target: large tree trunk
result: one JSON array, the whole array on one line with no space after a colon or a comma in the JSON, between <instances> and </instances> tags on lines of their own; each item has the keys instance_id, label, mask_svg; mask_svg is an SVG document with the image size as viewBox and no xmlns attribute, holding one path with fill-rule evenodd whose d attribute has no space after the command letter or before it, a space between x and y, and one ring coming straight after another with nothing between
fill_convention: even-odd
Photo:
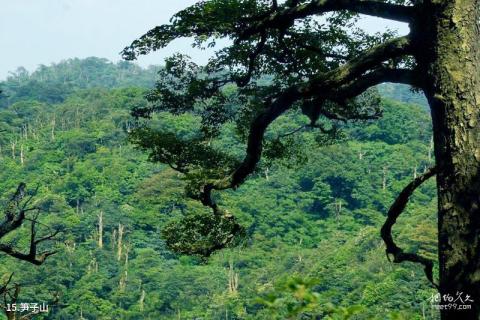
<instances>
[{"instance_id":1,"label":"large tree trunk","mask_svg":"<svg viewBox=\"0 0 480 320\"><path fill-rule=\"evenodd\" d=\"M431 17L427 18L429 33L434 36L426 40L423 55L427 85L425 91L431 107L434 132L435 154L438 171L437 180L439 213L438 218L439 261L440 273L440 294L452 296L455 300L460 294L464 301L468 294L473 302L464 303L472 307L468 310L441 310L442 319L480 319L480 117L480 0L429 0ZM458 299L456 304L463 304ZM442 301L443 306L449 302Z\"/></svg>"}]
</instances>

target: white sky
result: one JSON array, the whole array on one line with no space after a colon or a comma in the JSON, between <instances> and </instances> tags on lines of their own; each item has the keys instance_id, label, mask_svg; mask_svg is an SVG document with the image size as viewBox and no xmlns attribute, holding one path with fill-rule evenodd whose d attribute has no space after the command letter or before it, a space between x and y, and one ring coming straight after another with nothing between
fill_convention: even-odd
<instances>
[{"instance_id":1,"label":"white sky","mask_svg":"<svg viewBox=\"0 0 480 320\"><path fill-rule=\"evenodd\" d=\"M122 49L154 26L167 23L174 13L198 1L199 0L0 0L0 42L2 50L2 56L0 60L0 80L4 80L10 71L14 71L18 66L23 66L31 72L40 64L48 65L55 62L74 57L83 58L91 56L106 58L112 61L121 60L119 53ZM174 41L169 47L141 58L137 62L143 66L163 63L163 58L179 51L186 53L199 62L205 62L212 51L202 51L192 48L188 39ZM363 24L368 31L383 31L386 25L384 21L378 19L365 19ZM387 22L390 28L398 28L401 35L407 33L408 29L406 25Z\"/></svg>"}]
</instances>

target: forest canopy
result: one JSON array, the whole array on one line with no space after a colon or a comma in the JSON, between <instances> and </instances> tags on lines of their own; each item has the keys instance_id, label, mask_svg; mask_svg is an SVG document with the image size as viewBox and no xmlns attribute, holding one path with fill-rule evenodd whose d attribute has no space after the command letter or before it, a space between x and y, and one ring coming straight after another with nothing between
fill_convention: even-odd
<instances>
[{"instance_id":1,"label":"forest canopy","mask_svg":"<svg viewBox=\"0 0 480 320\"><path fill-rule=\"evenodd\" d=\"M400 87L387 85L384 89L391 97L381 99L382 117L377 121L344 126L342 140L334 144L317 139L319 132L312 130L297 132L295 148L304 155L294 162L279 159L265 162L250 181L236 191L223 193L220 200L237 218L248 236L241 246L212 254L208 261L170 251L165 232L193 215L208 218L211 213L201 204L185 196L185 187L190 183L168 166L150 163L144 153L127 142L127 137L136 124L130 112L148 104L149 87L111 87L111 82L99 80L122 76L115 71L108 77L104 74L113 64L98 59L95 70L84 68L85 78L75 80L62 101L52 103L37 95L30 75L21 81L13 77L0 85L5 88L21 88L22 92L32 92L31 96L18 96L13 92L8 93L12 102L1 108L0 115L5 130L1 142L1 187L7 201L20 181L27 181L30 187L40 186L34 198L35 204L45 209L41 222L49 226L61 225L65 231L55 246L58 252L39 268L2 255L1 273L5 282L15 269L13 280L21 286L18 301L46 301L51 307L47 319L76 319L81 316L89 319L148 318L171 319L201 317L208 319L224 319L226 313L231 317L250 319L283 319L290 315L345 317L354 313L359 319L370 319L385 313L391 318L420 316L424 307L430 313L430 299L434 293L418 265L393 266L386 258L378 232L387 209L393 199L415 174L420 175L433 159L430 144L430 118L424 107L398 101L416 96ZM436 254L434 230L431 223L435 218L434 184L428 183L413 196L406 214L396 228L402 234L398 240L406 249L431 257ZM200 130L201 124L195 115L155 114L160 128L191 138L191 129ZM63 79L69 68L82 69L89 61L78 60L50 67L52 78L44 79L42 85L56 87L57 83L50 79ZM294 123L281 117L271 134L273 138L296 129L306 118L298 114ZM153 85L156 76L148 70L136 69L135 75ZM216 142L215 147L228 148L237 155L228 135ZM21 245L28 235L16 234L15 242ZM22 144L24 153L23 165L20 156ZM16 145L14 156L11 148L12 142Z\"/></svg>"}]
</instances>

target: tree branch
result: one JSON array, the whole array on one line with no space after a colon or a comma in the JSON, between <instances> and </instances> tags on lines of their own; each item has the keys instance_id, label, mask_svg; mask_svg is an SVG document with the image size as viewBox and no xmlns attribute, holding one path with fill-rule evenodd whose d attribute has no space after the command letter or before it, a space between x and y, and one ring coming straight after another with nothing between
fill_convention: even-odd
<instances>
[{"instance_id":1,"label":"tree branch","mask_svg":"<svg viewBox=\"0 0 480 320\"><path fill-rule=\"evenodd\" d=\"M27 253L23 253L16 250L10 246L5 244L0 244L0 251L1 251L15 258L20 260L29 262L35 265L39 265L43 264L46 259L47 258L52 255L56 254L57 252L56 250L52 251L46 251L39 254L37 254L36 249L36 245L32 246L35 247L34 251L31 250Z\"/></svg>"},{"instance_id":2,"label":"tree branch","mask_svg":"<svg viewBox=\"0 0 480 320\"><path fill-rule=\"evenodd\" d=\"M398 5L374 0L370 1L364 0L314 0L309 3L304 5L286 6L263 19L241 33L237 41L245 40L256 34L262 33L269 29L285 29L293 25L295 20L304 18L309 16L321 14L334 11L346 10L357 13L403 22L410 22L413 18L416 8L411 6Z\"/></svg>"},{"instance_id":3,"label":"tree branch","mask_svg":"<svg viewBox=\"0 0 480 320\"><path fill-rule=\"evenodd\" d=\"M422 87L423 83L417 72L415 70L407 69L398 69L380 68L363 76L349 83L339 87L337 90L333 91L331 96L328 98L334 101L339 97L343 99L346 97L356 97L369 88L385 82L400 83L410 85L414 87Z\"/></svg>"},{"instance_id":4,"label":"tree branch","mask_svg":"<svg viewBox=\"0 0 480 320\"><path fill-rule=\"evenodd\" d=\"M299 132L309 126L305 125L303 125L289 132L279 135L277 139L279 139L287 137L291 135L293 135Z\"/></svg>"},{"instance_id":5,"label":"tree branch","mask_svg":"<svg viewBox=\"0 0 480 320\"><path fill-rule=\"evenodd\" d=\"M7 280L0 288L0 295L3 295L7 290L8 286L10 283L13 277L14 273L15 272L12 272Z\"/></svg>"},{"instance_id":6,"label":"tree branch","mask_svg":"<svg viewBox=\"0 0 480 320\"><path fill-rule=\"evenodd\" d=\"M205 182L198 196L203 205L210 207L217 218L221 219L228 218L233 228L232 234L239 233L243 230L237 225L232 215L227 210L221 209L212 197L212 190L222 190L230 188L237 189L255 169L260 160L263 148L263 141L265 133L270 124L297 102L304 100L317 99L321 101L334 96L338 99L338 94L343 94L343 99L352 98L352 94L359 94L370 86L377 84L380 80L391 79L400 76L401 70L380 72L378 69L382 67L382 62L408 54L410 49L410 42L408 37L401 37L387 41L368 50L359 56L350 60L338 68L319 75L313 79L289 87L277 94L266 99L265 107L252 121L247 142L246 156L237 169L228 176L222 179L213 179ZM359 85L354 83L359 80Z\"/></svg>"},{"instance_id":7,"label":"tree branch","mask_svg":"<svg viewBox=\"0 0 480 320\"><path fill-rule=\"evenodd\" d=\"M48 235L39 239L36 239L36 227L38 216L38 207L27 208L28 205L32 200L36 192L31 195L24 202L26 191L25 193L26 183L20 183L16 191L10 200L5 210L5 219L0 225L0 239L6 235L14 231L22 225L27 220L31 221L30 234L30 241L29 252L25 254L14 249L11 245L5 244L0 244L0 251L18 259L26 261L36 265L39 265L43 263L47 257L57 252L55 251L47 251L40 254L37 253L37 245L42 242L53 239L59 232L59 230L55 230L53 234ZM35 210L37 211L32 220L26 218L26 212ZM36 189L37 192L38 187Z\"/></svg>"},{"instance_id":8,"label":"tree branch","mask_svg":"<svg viewBox=\"0 0 480 320\"><path fill-rule=\"evenodd\" d=\"M409 36L404 36L391 39L368 50L358 56L353 58L337 68L319 76L318 79L314 80L311 87L316 90L320 86L324 87L335 88L363 75L368 71L378 69L382 67L382 62L407 55L412 53L411 42Z\"/></svg>"},{"instance_id":9,"label":"tree branch","mask_svg":"<svg viewBox=\"0 0 480 320\"><path fill-rule=\"evenodd\" d=\"M386 252L388 259L390 254L393 255L393 263L400 263L406 261L422 264L427 278L435 287L439 287L433 282L433 262L430 260L413 253L406 253L395 244L392 235L392 229L397 219L406 207L410 197L416 189L424 182L436 174L437 170L435 167L429 169L423 174L412 181L403 189L390 208L387 215L387 219L381 229L381 236L385 243L386 247Z\"/></svg>"},{"instance_id":10,"label":"tree branch","mask_svg":"<svg viewBox=\"0 0 480 320\"><path fill-rule=\"evenodd\" d=\"M339 54L326 52L320 48L311 45L307 45L303 43L298 43L298 46L305 49L306 50L313 52L322 57L336 59L345 61L349 59L349 57L348 56Z\"/></svg>"},{"instance_id":11,"label":"tree branch","mask_svg":"<svg viewBox=\"0 0 480 320\"><path fill-rule=\"evenodd\" d=\"M247 73L242 77L236 81L237 85L241 87L247 85L250 81L255 70L255 63L258 56L262 51L265 45L266 41L266 35L262 34L260 40L255 48L255 50L249 55L248 60L249 60L247 69Z\"/></svg>"},{"instance_id":12,"label":"tree branch","mask_svg":"<svg viewBox=\"0 0 480 320\"><path fill-rule=\"evenodd\" d=\"M246 155L243 161L233 174L227 178L210 182L204 187L205 199L211 199L210 193L213 189L220 190L231 188L237 188L254 170L261 157L264 134L270 124L299 100L315 98L320 99L334 96L338 97L338 89L356 79L372 68L379 67L383 61L407 54L410 49L410 42L408 37L399 37L378 45L335 69L322 74L308 82L292 86L288 88L266 103L266 107L251 123L247 146ZM359 95L361 88L367 89L368 84L374 85L379 83L367 78L361 86L355 86ZM378 82L381 80L380 73L376 73ZM390 77L397 76L395 72L391 72ZM345 92L350 87L344 87ZM384 79L388 78L385 72ZM353 84L350 88L353 91Z\"/></svg>"}]
</instances>

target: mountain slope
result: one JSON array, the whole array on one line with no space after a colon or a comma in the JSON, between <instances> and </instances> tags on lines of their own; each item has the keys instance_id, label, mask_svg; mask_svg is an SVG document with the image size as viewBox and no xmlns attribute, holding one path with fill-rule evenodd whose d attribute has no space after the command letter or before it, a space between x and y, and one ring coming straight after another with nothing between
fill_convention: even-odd
<instances>
[{"instance_id":1,"label":"mountain slope","mask_svg":"<svg viewBox=\"0 0 480 320\"><path fill-rule=\"evenodd\" d=\"M121 75L122 66L96 59L67 61L65 65L42 68L15 87L18 76L0 85L11 97L2 99L0 153L0 189L5 200L20 181L25 181L30 188L40 187L34 201L43 209L41 222L50 227L62 227L64 231L56 245L60 251L39 268L1 255L0 275L8 276L15 269L15 280L21 285L20 302L49 302L51 311L38 318L49 319L130 319L285 319L301 313L307 320L317 315L344 318L346 314L355 313L358 319L420 319L433 293L420 266L408 264L394 265L387 260L379 232L389 206L398 192L416 175L432 164L429 142L430 118L422 107L384 99L384 118L376 122L353 125L345 129L346 140L333 145L310 145L303 150L307 160L288 168L278 161L264 166L264 170L238 190L221 194L221 203L239 218L248 231L248 238L242 246L217 253L207 260L189 256L179 256L169 251L161 237L161 230L169 223L190 215L201 215L209 212L198 203L185 197L183 178L167 167L149 162L147 156L127 143L127 134L133 123L129 113L131 108L145 103L144 95L153 79L151 72L130 65L128 75ZM404 249L435 258L435 189L432 181L418 190L395 229L395 235ZM174 116L168 119L178 131L196 120ZM9 241L23 245L25 229ZM72 73L64 88L59 84L65 75ZM102 219L102 244L99 240L100 215ZM306 132L303 137L308 141L310 133Z\"/></svg>"}]
</instances>

